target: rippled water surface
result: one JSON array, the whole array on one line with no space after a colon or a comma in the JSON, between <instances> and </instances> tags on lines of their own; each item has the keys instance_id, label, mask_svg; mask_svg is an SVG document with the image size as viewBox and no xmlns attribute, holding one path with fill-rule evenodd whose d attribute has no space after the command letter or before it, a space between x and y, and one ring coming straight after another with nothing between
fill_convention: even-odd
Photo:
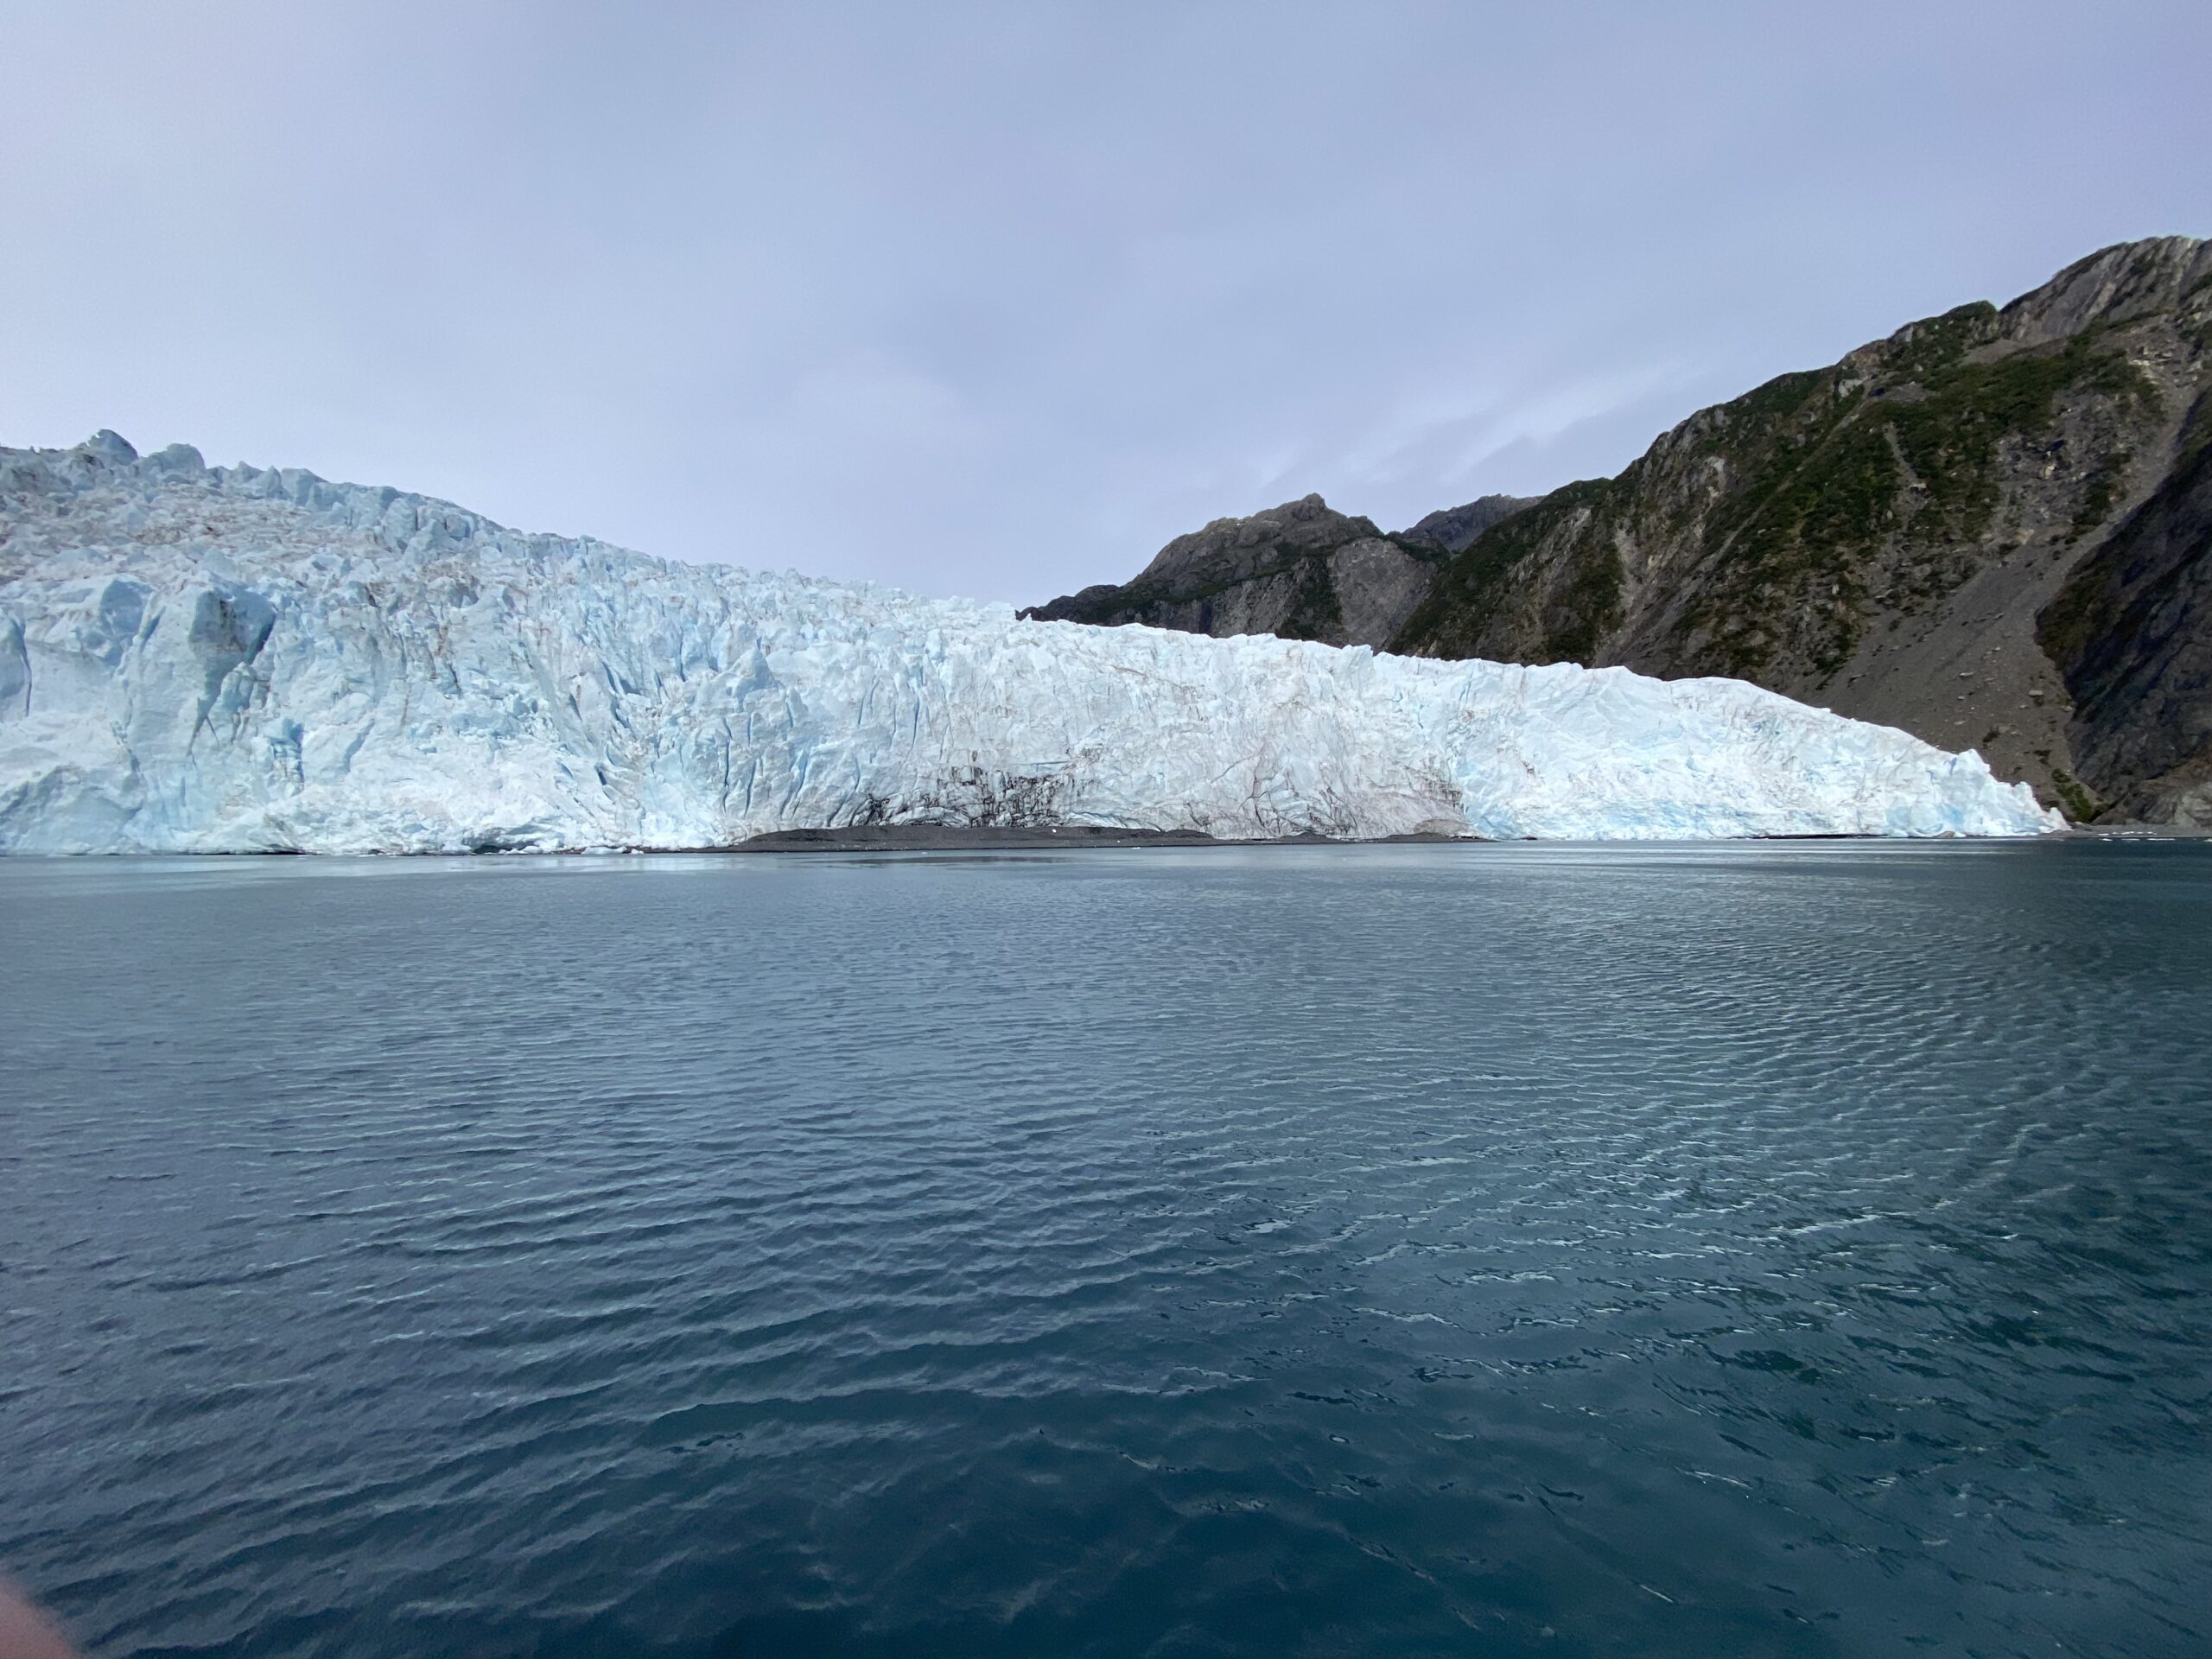
<instances>
[{"instance_id":1,"label":"rippled water surface","mask_svg":"<svg viewBox=\"0 0 2212 1659\"><path fill-rule=\"evenodd\" d=\"M2212 844L1999 847L1387 848L952 856L0 864L0 1553L98 1654L1624 1655L2186 1654L2212 1640Z\"/></svg>"}]
</instances>

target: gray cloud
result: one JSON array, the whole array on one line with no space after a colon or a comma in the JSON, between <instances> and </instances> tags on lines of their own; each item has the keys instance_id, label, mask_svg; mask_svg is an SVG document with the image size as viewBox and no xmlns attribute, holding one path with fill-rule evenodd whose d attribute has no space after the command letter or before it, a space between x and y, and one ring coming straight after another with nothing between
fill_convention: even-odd
<instances>
[{"instance_id":1,"label":"gray cloud","mask_svg":"<svg viewBox=\"0 0 2212 1659\"><path fill-rule=\"evenodd\" d=\"M639 548L1027 601L1129 573L1173 533L1312 489L1391 525L1491 489L1525 493L1618 467L1689 410L1970 297L2005 298L2096 245L2141 234L2212 232L2211 13L2200 2L2088 7L2007 5L1207 6L493 7L18 6L0 15L0 442L65 443L110 424L135 440L442 493L524 527L588 531Z\"/></svg>"}]
</instances>

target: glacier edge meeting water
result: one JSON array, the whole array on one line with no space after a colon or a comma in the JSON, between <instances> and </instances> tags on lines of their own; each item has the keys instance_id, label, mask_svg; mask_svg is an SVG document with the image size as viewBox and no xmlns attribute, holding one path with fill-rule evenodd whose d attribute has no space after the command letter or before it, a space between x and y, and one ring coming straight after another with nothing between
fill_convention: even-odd
<instances>
[{"instance_id":1,"label":"glacier edge meeting water","mask_svg":"<svg viewBox=\"0 0 2212 1659\"><path fill-rule=\"evenodd\" d=\"M675 564L588 541L518 533L440 501L278 469L207 467L184 445L145 456L109 432L71 450L0 452L0 850L13 852L421 852L721 848L774 830L880 824L1091 825L1245 839L1307 834L1363 839L1421 832L1501 839L2041 834L2062 822L1980 762L1729 680L1654 681L1623 670L1416 660L1263 637L1231 639L1016 620L1009 609L719 565Z\"/></svg>"}]
</instances>

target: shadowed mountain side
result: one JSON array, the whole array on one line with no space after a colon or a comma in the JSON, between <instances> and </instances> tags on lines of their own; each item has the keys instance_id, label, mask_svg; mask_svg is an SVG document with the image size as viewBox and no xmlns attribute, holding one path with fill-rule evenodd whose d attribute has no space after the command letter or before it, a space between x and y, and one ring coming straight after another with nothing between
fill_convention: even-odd
<instances>
[{"instance_id":1,"label":"shadowed mountain side","mask_svg":"<svg viewBox=\"0 0 2212 1659\"><path fill-rule=\"evenodd\" d=\"M2185 429L2182 458L2147 501L2073 569L2060 593L2039 617L2039 639L2063 674L2075 704L2069 739L2083 784L2111 800L2115 818L2154 817L2201 825L2212 822L2212 392L2197 399Z\"/></svg>"}]
</instances>

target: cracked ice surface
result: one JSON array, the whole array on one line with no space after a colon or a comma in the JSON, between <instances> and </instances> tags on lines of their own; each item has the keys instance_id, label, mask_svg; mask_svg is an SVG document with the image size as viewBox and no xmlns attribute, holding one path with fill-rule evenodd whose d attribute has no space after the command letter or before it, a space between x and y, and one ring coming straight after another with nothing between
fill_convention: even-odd
<instances>
[{"instance_id":1,"label":"cracked ice surface","mask_svg":"<svg viewBox=\"0 0 2212 1659\"><path fill-rule=\"evenodd\" d=\"M181 445L143 458L106 432L73 450L0 450L0 849L11 852L427 851L725 846L767 830L874 823L1070 823L1205 831L1222 837L1417 832L1599 838L1821 833L2026 835L2059 827L2021 785L1999 785L1980 761L1727 680L1659 682L1622 671L1413 660L1301 643L1018 621L1008 609L723 566L671 563L591 542L515 533L443 502L282 470L209 468Z\"/></svg>"}]
</instances>

